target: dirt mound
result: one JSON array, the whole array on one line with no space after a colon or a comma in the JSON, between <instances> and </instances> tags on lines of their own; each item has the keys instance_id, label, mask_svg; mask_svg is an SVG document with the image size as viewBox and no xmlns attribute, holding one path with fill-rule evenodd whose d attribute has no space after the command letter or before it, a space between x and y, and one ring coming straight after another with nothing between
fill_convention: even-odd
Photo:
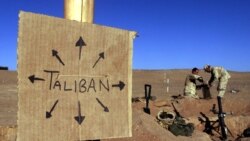
<instances>
[{"instance_id":1,"label":"dirt mound","mask_svg":"<svg viewBox=\"0 0 250 141\"><path fill-rule=\"evenodd\" d=\"M129 138L115 139L110 139L113 141L131 141L138 140L157 141L163 141L168 140L181 141L185 140L186 141L211 141L210 137L207 134L200 131L196 130L195 131L191 137L180 136L176 136L167 130L163 128L157 123L155 118L150 115L146 114L140 110L134 109L133 112L133 137Z\"/></svg>"}]
</instances>

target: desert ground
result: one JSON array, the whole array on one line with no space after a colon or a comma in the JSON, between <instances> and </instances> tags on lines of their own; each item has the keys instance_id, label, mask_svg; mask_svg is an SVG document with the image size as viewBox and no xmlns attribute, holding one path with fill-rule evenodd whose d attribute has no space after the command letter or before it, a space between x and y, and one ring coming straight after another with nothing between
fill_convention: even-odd
<instances>
[{"instance_id":1,"label":"desert ground","mask_svg":"<svg viewBox=\"0 0 250 141\"><path fill-rule=\"evenodd\" d=\"M133 70L133 92L132 97L137 99L137 101L133 101L132 105L133 109L133 127L132 125L133 136L129 138L109 139L106 140L137 141L145 140L152 141L165 141L169 140L186 141L215 141L220 140L220 133L215 131L213 136L203 132L206 123L199 121L199 117L202 118L200 112L204 113L210 120L216 120L218 115L211 112L213 104L217 104L217 94L216 87L211 88L212 99L204 99L201 91L199 89L198 94L201 99L189 99L181 97L177 98L173 98L173 96L182 95L183 91L185 78L187 74L189 74L191 70L187 69L183 70ZM231 78L228 84L227 91L222 101L223 111L233 113L225 117L225 122L232 135L228 134L228 140L241 140L243 141L250 140L249 138L239 138L245 128L250 127L250 72L239 72L229 71ZM16 141L17 123L17 105L18 99L17 95L18 91L17 84L17 71L10 71L0 70L0 141ZM190 137L182 136L174 136L171 132L164 128L157 122L156 117L159 111L166 111L173 112L173 108L171 104L173 102L176 108L186 121L194 124L195 128L194 133ZM149 101L149 106L151 113L151 115L144 113L143 108L145 107L144 90L144 85L149 83L152 87L151 95L155 98ZM200 74L205 80L209 79L210 75L201 71Z\"/></svg>"}]
</instances>

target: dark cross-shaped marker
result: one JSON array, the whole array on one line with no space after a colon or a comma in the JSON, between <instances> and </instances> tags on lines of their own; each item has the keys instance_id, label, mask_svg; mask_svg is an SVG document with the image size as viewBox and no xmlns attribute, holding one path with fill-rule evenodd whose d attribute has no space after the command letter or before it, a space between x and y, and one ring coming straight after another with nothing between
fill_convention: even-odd
<instances>
[{"instance_id":1,"label":"dark cross-shaped marker","mask_svg":"<svg viewBox=\"0 0 250 141\"><path fill-rule=\"evenodd\" d=\"M54 109L56 106L59 100L56 100L56 101L53 106L49 112L46 111L46 118L50 118L52 115L51 114Z\"/></svg>"},{"instance_id":2,"label":"dark cross-shaped marker","mask_svg":"<svg viewBox=\"0 0 250 141\"><path fill-rule=\"evenodd\" d=\"M81 110L80 101L78 101L78 116L74 117L74 119L78 122L79 126L85 118L86 117L81 115Z\"/></svg>"},{"instance_id":3,"label":"dark cross-shaped marker","mask_svg":"<svg viewBox=\"0 0 250 141\"><path fill-rule=\"evenodd\" d=\"M99 54L99 58L98 59L95 63L92 68L94 68L97 63L98 63L101 58L104 59L104 52L103 52Z\"/></svg>"},{"instance_id":4,"label":"dark cross-shaped marker","mask_svg":"<svg viewBox=\"0 0 250 141\"><path fill-rule=\"evenodd\" d=\"M45 80L41 78L35 77L35 75L32 75L28 77L31 82L34 83L35 80L44 81L45 81Z\"/></svg>"},{"instance_id":5,"label":"dark cross-shaped marker","mask_svg":"<svg viewBox=\"0 0 250 141\"><path fill-rule=\"evenodd\" d=\"M97 97L96 99L101 106L103 107L105 112L109 112L108 106L107 108Z\"/></svg>"},{"instance_id":6,"label":"dark cross-shaped marker","mask_svg":"<svg viewBox=\"0 0 250 141\"><path fill-rule=\"evenodd\" d=\"M55 56L59 61L62 65L65 65L61 59L58 55L58 52L56 50L52 50L52 56Z\"/></svg>"},{"instance_id":7,"label":"dark cross-shaped marker","mask_svg":"<svg viewBox=\"0 0 250 141\"><path fill-rule=\"evenodd\" d=\"M81 35L78 41L77 41L75 46L78 47L79 47L79 61L81 58L81 51L83 46L86 46L86 44L82 38Z\"/></svg>"},{"instance_id":8,"label":"dark cross-shaped marker","mask_svg":"<svg viewBox=\"0 0 250 141\"><path fill-rule=\"evenodd\" d=\"M115 84L111 86L114 87L119 87L121 91L123 89L125 85L124 82L120 81L119 80L119 84Z\"/></svg>"}]
</instances>

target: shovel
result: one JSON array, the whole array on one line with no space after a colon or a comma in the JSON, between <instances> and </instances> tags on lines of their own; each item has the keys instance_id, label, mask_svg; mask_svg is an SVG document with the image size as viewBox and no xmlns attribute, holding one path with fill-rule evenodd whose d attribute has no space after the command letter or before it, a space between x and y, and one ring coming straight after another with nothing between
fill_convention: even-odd
<instances>
[{"instance_id":1,"label":"shovel","mask_svg":"<svg viewBox=\"0 0 250 141\"><path fill-rule=\"evenodd\" d=\"M147 84L146 83L144 87L145 91L145 95L146 103L146 107L143 108L145 113L150 114L150 110L148 106L150 97L151 97L151 85Z\"/></svg>"}]
</instances>

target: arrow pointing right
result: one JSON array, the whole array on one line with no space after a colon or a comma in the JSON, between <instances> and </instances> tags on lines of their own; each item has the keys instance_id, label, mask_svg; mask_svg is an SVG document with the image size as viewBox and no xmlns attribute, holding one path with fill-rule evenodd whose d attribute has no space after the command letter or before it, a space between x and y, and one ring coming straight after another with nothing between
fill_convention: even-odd
<instances>
[{"instance_id":1,"label":"arrow pointing right","mask_svg":"<svg viewBox=\"0 0 250 141\"><path fill-rule=\"evenodd\" d=\"M111 86L114 87L119 87L120 88L120 92L125 86L124 82L120 81L119 80L119 84L115 84Z\"/></svg>"}]
</instances>

